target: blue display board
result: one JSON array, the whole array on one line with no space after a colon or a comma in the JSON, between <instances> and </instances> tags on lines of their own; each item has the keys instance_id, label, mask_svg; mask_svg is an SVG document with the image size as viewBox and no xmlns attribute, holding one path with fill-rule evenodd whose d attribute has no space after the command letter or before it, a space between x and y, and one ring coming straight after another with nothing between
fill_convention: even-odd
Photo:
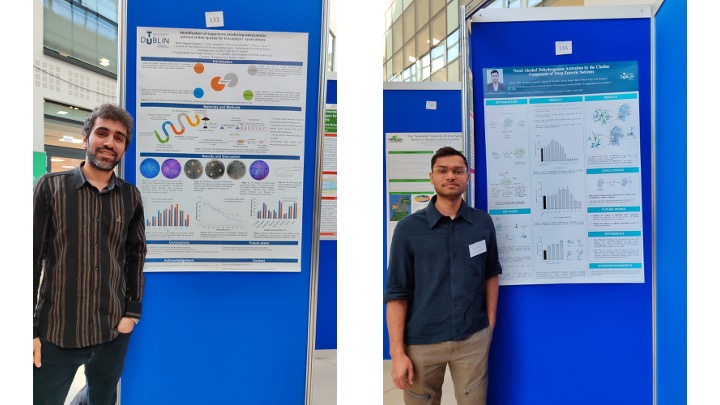
<instances>
[{"instance_id":1,"label":"blue display board","mask_svg":"<svg viewBox=\"0 0 720 405\"><path fill-rule=\"evenodd\" d=\"M317 314L315 347L316 350L337 350L337 240L320 240L320 252L318 288Z\"/></svg>"},{"instance_id":2,"label":"blue display board","mask_svg":"<svg viewBox=\"0 0 720 405\"><path fill-rule=\"evenodd\" d=\"M318 290L316 335L315 350L337 350L337 240L320 240L319 252L320 256L318 280ZM337 104L337 80L328 79L326 89L326 104Z\"/></svg>"},{"instance_id":3,"label":"blue display board","mask_svg":"<svg viewBox=\"0 0 720 405\"><path fill-rule=\"evenodd\" d=\"M327 81L326 94L326 103L329 104L337 104L337 80L335 79L328 79Z\"/></svg>"},{"instance_id":4,"label":"blue display board","mask_svg":"<svg viewBox=\"0 0 720 405\"><path fill-rule=\"evenodd\" d=\"M687 332L687 204L687 88L677 85L676 77L687 77L687 3L683 0L665 0L655 16L655 44L656 134L655 138L656 230L656 371L657 405L686 404L688 399Z\"/></svg>"},{"instance_id":5,"label":"blue display board","mask_svg":"<svg viewBox=\"0 0 720 405\"><path fill-rule=\"evenodd\" d=\"M600 19L600 13L577 20L581 8L587 16L588 7L565 8L557 13L576 16L572 18L553 17L548 9L529 9L493 21L491 9L482 11L481 22L473 22L469 39L470 61L475 82L473 89L475 110L476 204L480 209L488 210L484 114L479 106L483 106L484 68L551 65L566 65L610 61L637 61L639 88L641 167L644 259L644 283L628 284L568 284L501 286L497 319L490 356L488 404L529 404L651 404L653 399L653 229L651 181L652 155L651 18L616 18ZM556 41L572 41L572 54L556 55ZM541 13L543 18L528 18Z\"/></svg>"},{"instance_id":6,"label":"blue display board","mask_svg":"<svg viewBox=\"0 0 720 405\"><path fill-rule=\"evenodd\" d=\"M323 12L326 2L319 0L298 2L284 1L262 4L246 1L226 2L217 0L179 3L166 0L147 2L128 0L126 4L126 20L122 28L125 33L125 56L122 61L126 73L123 81L124 105L135 117L136 83L137 27L153 27L308 33L308 43L305 124L301 271L276 273L260 272L179 272L147 273L142 320L133 333L121 382L121 401L123 405L166 404L307 404L308 363L312 358L314 330L309 331L311 307L312 249L318 249L313 242L318 111L321 100L321 51L324 33ZM134 184L136 168L134 142L126 154L124 177ZM207 28L205 12L223 11L224 24L217 28Z\"/></svg>"},{"instance_id":7,"label":"blue display board","mask_svg":"<svg viewBox=\"0 0 720 405\"><path fill-rule=\"evenodd\" d=\"M457 132L462 132L462 114L461 93L459 83L385 83L383 94L383 129L384 135L388 133ZM390 359L385 307L383 304L383 359ZM383 235L385 248L383 253L384 263L388 261L387 254L388 247L387 232L388 220L387 215L384 219ZM384 289L387 278L387 266L384 266L382 285ZM427 101L435 101L436 109L428 109ZM430 173L430 156L428 156L426 172ZM384 195L387 195L386 177L384 177ZM384 202L384 213L388 212L387 202ZM383 145L384 157L387 153ZM386 164L383 160L385 174Z\"/></svg>"}]
</instances>

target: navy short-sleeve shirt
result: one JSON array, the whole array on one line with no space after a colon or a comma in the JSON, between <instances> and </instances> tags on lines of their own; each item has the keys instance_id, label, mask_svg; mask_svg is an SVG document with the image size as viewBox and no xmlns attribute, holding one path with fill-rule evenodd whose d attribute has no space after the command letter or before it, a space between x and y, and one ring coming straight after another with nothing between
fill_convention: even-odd
<instances>
[{"instance_id":1,"label":"navy short-sleeve shirt","mask_svg":"<svg viewBox=\"0 0 720 405\"><path fill-rule=\"evenodd\" d=\"M468 206L464 200L457 216L453 219L440 213L434 206L437 196L433 196L428 206L399 221L394 231L389 254L388 277L384 297L385 302L403 298L408 299L408 312L406 318L404 338L406 344L425 344L461 340L489 325L485 299L485 282L488 277L501 274L502 270L499 262L495 229L489 213Z\"/></svg>"}]
</instances>

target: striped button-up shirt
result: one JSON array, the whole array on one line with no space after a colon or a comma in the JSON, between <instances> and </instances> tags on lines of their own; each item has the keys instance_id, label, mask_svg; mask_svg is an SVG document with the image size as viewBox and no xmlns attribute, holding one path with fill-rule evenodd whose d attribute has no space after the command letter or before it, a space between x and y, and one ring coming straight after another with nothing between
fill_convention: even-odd
<instances>
[{"instance_id":1,"label":"striped button-up shirt","mask_svg":"<svg viewBox=\"0 0 720 405\"><path fill-rule=\"evenodd\" d=\"M33 338L41 336L50 342L64 348L79 348L111 341L118 336L117 325L123 316L140 319L144 284L143 266L147 250L144 225L144 212L140 192L135 186L113 175L107 188L101 191L92 186L79 166L71 171L46 174L36 182L33 192L34 319L33 326Z\"/></svg>"}]
</instances>

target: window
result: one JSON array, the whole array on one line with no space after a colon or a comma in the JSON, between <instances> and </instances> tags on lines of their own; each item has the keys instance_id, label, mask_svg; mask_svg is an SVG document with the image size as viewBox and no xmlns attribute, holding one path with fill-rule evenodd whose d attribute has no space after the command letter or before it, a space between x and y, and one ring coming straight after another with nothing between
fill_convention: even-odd
<instances>
[{"instance_id":1,"label":"window","mask_svg":"<svg viewBox=\"0 0 720 405\"><path fill-rule=\"evenodd\" d=\"M327 49L327 71L335 71L335 58L334 60L335 52L335 41L336 37L332 31L329 31Z\"/></svg>"},{"instance_id":2,"label":"window","mask_svg":"<svg viewBox=\"0 0 720 405\"><path fill-rule=\"evenodd\" d=\"M404 43L403 36L403 19L399 19L393 24L392 31L392 35L393 53L394 53L401 49Z\"/></svg>"},{"instance_id":3,"label":"window","mask_svg":"<svg viewBox=\"0 0 720 405\"><path fill-rule=\"evenodd\" d=\"M424 81L430 77L430 55L431 54L427 53L418 60L417 64L417 68L419 72L419 80Z\"/></svg>"},{"instance_id":4,"label":"window","mask_svg":"<svg viewBox=\"0 0 720 405\"><path fill-rule=\"evenodd\" d=\"M46 54L102 74L115 79L117 74L118 35L117 16L118 18L117 0L93 0L89 1L69 0L44 0L44 50Z\"/></svg>"},{"instance_id":5,"label":"window","mask_svg":"<svg viewBox=\"0 0 720 405\"><path fill-rule=\"evenodd\" d=\"M431 73L434 73L442 69L446 65L445 56L445 43L441 42L440 44L432 49L430 53L431 59Z\"/></svg>"},{"instance_id":6,"label":"window","mask_svg":"<svg viewBox=\"0 0 720 405\"><path fill-rule=\"evenodd\" d=\"M460 49L459 48L459 30L456 31L449 35L446 40L447 46L447 61L448 63L458 58Z\"/></svg>"},{"instance_id":7,"label":"window","mask_svg":"<svg viewBox=\"0 0 720 405\"><path fill-rule=\"evenodd\" d=\"M459 27L459 19L458 0L452 0L448 2L447 11L447 28L448 34Z\"/></svg>"},{"instance_id":8,"label":"window","mask_svg":"<svg viewBox=\"0 0 720 405\"><path fill-rule=\"evenodd\" d=\"M444 8L431 22L431 30L430 34L431 42L431 46L435 46L443 42L442 40L447 36L447 22Z\"/></svg>"},{"instance_id":9,"label":"window","mask_svg":"<svg viewBox=\"0 0 720 405\"><path fill-rule=\"evenodd\" d=\"M392 20L394 23L399 18L402 13L402 6L403 8L402 0L396 0L391 4L391 8Z\"/></svg>"},{"instance_id":10,"label":"window","mask_svg":"<svg viewBox=\"0 0 720 405\"><path fill-rule=\"evenodd\" d=\"M415 45L415 41L409 41L404 48L404 55L403 68L407 67L407 66L415 63L417 59L416 54Z\"/></svg>"},{"instance_id":11,"label":"window","mask_svg":"<svg viewBox=\"0 0 720 405\"><path fill-rule=\"evenodd\" d=\"M413 3L403 14L403 26L404 32L403 36L406 43L413 38L415 34L416 30L415 19L415 6Z\"/></svg>"},{"instance_id":12,"label":"window","mask_svg":"<svg viewBox=\"0 0 720 405\"><path fill-rule=\"evenodd\" d=\"M416 80L416 73L417 69L415 64L413 64L402 72L401 79L402 81L407 82L415 82Z\"/></svg>"},{"instance_id":13,"label":"window","mask_svg":"<svg viewBox=\"0 0 720 405\"><path fill-rule=\"evenodd\" d=\"M387 30L385 34L385 43L386 59L389 60L392 56L392 49L393 51L392 44L392 30Z\"/></svg>"},{"instance_id":14,"label":"window","mask_svg":"<svg viewBox=\"0 0 720 405\"><path fill-rule=\"evenodd\" d=\"M429 24L424 27L418 31L419 32L415 35L416 43L416 50L417 54L421 55L427 53L430 48L430 39L429 35L430 33L430 29Z\"/></svg>"},{"instance_id":15,"label":"window","mask_svg":"<svg viewBox=\"0 0 720 405\"><path fill-rule=\"evenodd\" d=\"M456 60L448 64L446 68L447 70L447 80L457 82L461 81L460 78L460 66L459 68L460 63L458 59L456 59Z\"/></svg>"},{"instance_id":16,"label":"window","mask_svg":"<svg viewBox=\"0 0 720 405\"><path fill-rule=\"evenodd\" d=\"M90 111L45 99L44 106L44 148L47 158L47 172L57 172L72 169L85 159L85 153L82 142L83 138L82 127L85 117Z\"/></svg>"},{"instance_id":17,"label":"window","mask_svg":"<svg viewBox=\"0 0 720 405\"><path fill-rule=\"evenodd\" d=\"M392 71L393 75L399 75L402 71L405 66L404 61L403 55L403 51L401 50L392 56Z\"/></svg>"},{"instance_id":18,"label":"window","mask_svg":"<svg viewBox=\"0 0 720 405\"><path fill-rule=\"evenodd\" d=\"M415 0L416 8L416 27L421 27L428 23L430 18L429 17L429 0Z\"/></svg>"},{"instance_id":19,"label":"window","mask_svg":"<svg viewBox=\"0 0 720 405\"><path fill-rule=\"evenodd\" d=\"M435 16L438 12L446 6L446 0L430 0L430 15L431 17Z\"/></svg>"}]
</instances>

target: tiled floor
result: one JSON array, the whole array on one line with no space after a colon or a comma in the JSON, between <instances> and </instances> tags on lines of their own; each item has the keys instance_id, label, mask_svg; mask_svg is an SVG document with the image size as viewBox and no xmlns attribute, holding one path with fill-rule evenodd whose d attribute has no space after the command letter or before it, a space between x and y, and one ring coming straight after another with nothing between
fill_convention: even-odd
<instances>
[{"instance_id":1,"label":"tiled floor","mask_svg":"<svg viewBox=\"0 0 720 405\"><path fill-rule=\"evenodd\" d=\"M404 405L402 391L394 386L391 376L391 360L383 360L383 387L384 391L383 400L383 405ZM454 395L454 389L448 368L446 371L442 392L441 405L456 405L456 401Z\"/></svg>"},{"instance_id":2,"label":"tiled floor","mask_svg":"<svg viewBox=\"0 0 720 405\"><path fill-rule=\"evenodd\" d=\"M84 372L84 368L85 367L81 366L76 374L75 378L72 384L69 392L64 405L69 405L72 400L79 391L85 384Z\"/></svg>"},{"instance_id":3,"label":"tiled floor","mask_svg":"<svg viewBox=\"0 0 720 405\"><path fill-rule=\"evenodd\" d=\"M337 405L337 350L315 350L313 366L312 405Z\"/></svg>"},{"instance_id":4,"label":"tiled floor","mask_svg":"<svg viewBox=\"0 0 720 405\"><path fill-rule=\"evenodd\" d=\"M313 368L312 405L337 405L337 350L316 350L314 357ZM84 378L83 369L81 366L72 385L67 399L64 405L69 405L75 395L84 385Z\"/></svg>"}]
</instances>

